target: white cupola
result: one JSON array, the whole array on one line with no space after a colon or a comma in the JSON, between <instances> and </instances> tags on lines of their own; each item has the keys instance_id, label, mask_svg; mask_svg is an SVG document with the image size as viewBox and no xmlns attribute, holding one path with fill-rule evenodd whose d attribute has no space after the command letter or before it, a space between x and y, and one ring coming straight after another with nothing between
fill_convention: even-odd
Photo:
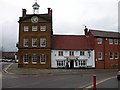
<instances>
[{"instance_id":1,"label":"white cupola","mask_svg":"<svg viewBox=\"0 0 120 90\"><path fill-rule=\"evenodd\" d=\"M41 7L37 4L37 0L36 0L35 4L33 4L32 8L33 6L33 14L39 14L39 7Z\"/></svg>"}]
</instances>

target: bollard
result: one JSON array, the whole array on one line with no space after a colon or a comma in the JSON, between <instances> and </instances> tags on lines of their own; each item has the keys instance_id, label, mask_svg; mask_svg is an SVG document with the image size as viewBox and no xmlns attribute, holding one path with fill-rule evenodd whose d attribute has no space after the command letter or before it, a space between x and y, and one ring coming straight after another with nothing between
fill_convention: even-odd
<instances>
[{"instance_id":1,"label":"bollard","mask_svg":"<svg viewBox=\"0 0 120 90\"><path fill-rule=\"evenodd\" d=\"M93 75L93 90L96 90L96 75Z\"/></svg>"}]
</instances>

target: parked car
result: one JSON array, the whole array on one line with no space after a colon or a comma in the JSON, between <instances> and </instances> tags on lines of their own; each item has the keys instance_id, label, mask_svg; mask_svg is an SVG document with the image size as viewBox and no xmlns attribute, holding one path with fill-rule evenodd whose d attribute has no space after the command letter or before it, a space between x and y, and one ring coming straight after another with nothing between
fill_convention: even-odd
<instances>
[{"instance_id":1,"label":"parked car","mask_svg":"<svg viewBox=\"0 0 120 90\"><path fill-rule=\"evenodd\" d=\"M117 74L117 79L120 80L120 71L118 71Z\"/></svg>"},{"instance_id":2,"label":"parked car","mask_svg":"<svg viewBox=\"0 0 120 90\"><path fill-rule=\"evenodd\" d=\"M14 63L18 63L18 59L14 61L16 62Z\"/></svg>"}]
</instances>

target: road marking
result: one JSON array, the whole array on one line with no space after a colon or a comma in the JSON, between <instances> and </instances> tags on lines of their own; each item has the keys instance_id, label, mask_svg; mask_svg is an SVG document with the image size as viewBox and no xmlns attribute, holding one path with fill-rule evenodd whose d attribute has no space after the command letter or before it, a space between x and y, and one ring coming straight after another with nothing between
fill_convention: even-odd
<instances>
[{"instance_id":1,"label":"road marking","mask_svg":"<svg viewBox=\"0 0 120 90\"><path fill-rule=\"evenodd\" d=\"M13 63L10 64L4 69L5 73L12 74L14 73L10 73L7 71L8 69Z\"/></svg>"},{"instance_id":2,"label":"road marking","mask_svg":"<svg viewBox=\"0 0 120 90\"><path fill-rule=\"evenodd\" d=\"M117 77L115 76L113 76L99 81L97 81L96 85L97 85L106 81ZM90 85L88 86L84 88L92 88L93 86L94 85Z\"/></svg>"}]
</instances>

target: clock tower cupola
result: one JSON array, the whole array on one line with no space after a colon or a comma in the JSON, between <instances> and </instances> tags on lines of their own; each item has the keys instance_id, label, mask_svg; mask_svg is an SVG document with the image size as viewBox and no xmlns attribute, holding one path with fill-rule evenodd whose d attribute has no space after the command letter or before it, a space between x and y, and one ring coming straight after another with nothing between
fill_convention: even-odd
<instances>
[{"instance_id":1,"label":"clock tower cupola","mask_svg":"<svg viewBox=\"0 0 120 90\"><path fill-rule=\"evenodd\" d=\"M34 2L36 3L32 5L33 9L33 14L39 14L39 7L41 7L37 4L37 0Z\"/></svg>"}]
</instances>

